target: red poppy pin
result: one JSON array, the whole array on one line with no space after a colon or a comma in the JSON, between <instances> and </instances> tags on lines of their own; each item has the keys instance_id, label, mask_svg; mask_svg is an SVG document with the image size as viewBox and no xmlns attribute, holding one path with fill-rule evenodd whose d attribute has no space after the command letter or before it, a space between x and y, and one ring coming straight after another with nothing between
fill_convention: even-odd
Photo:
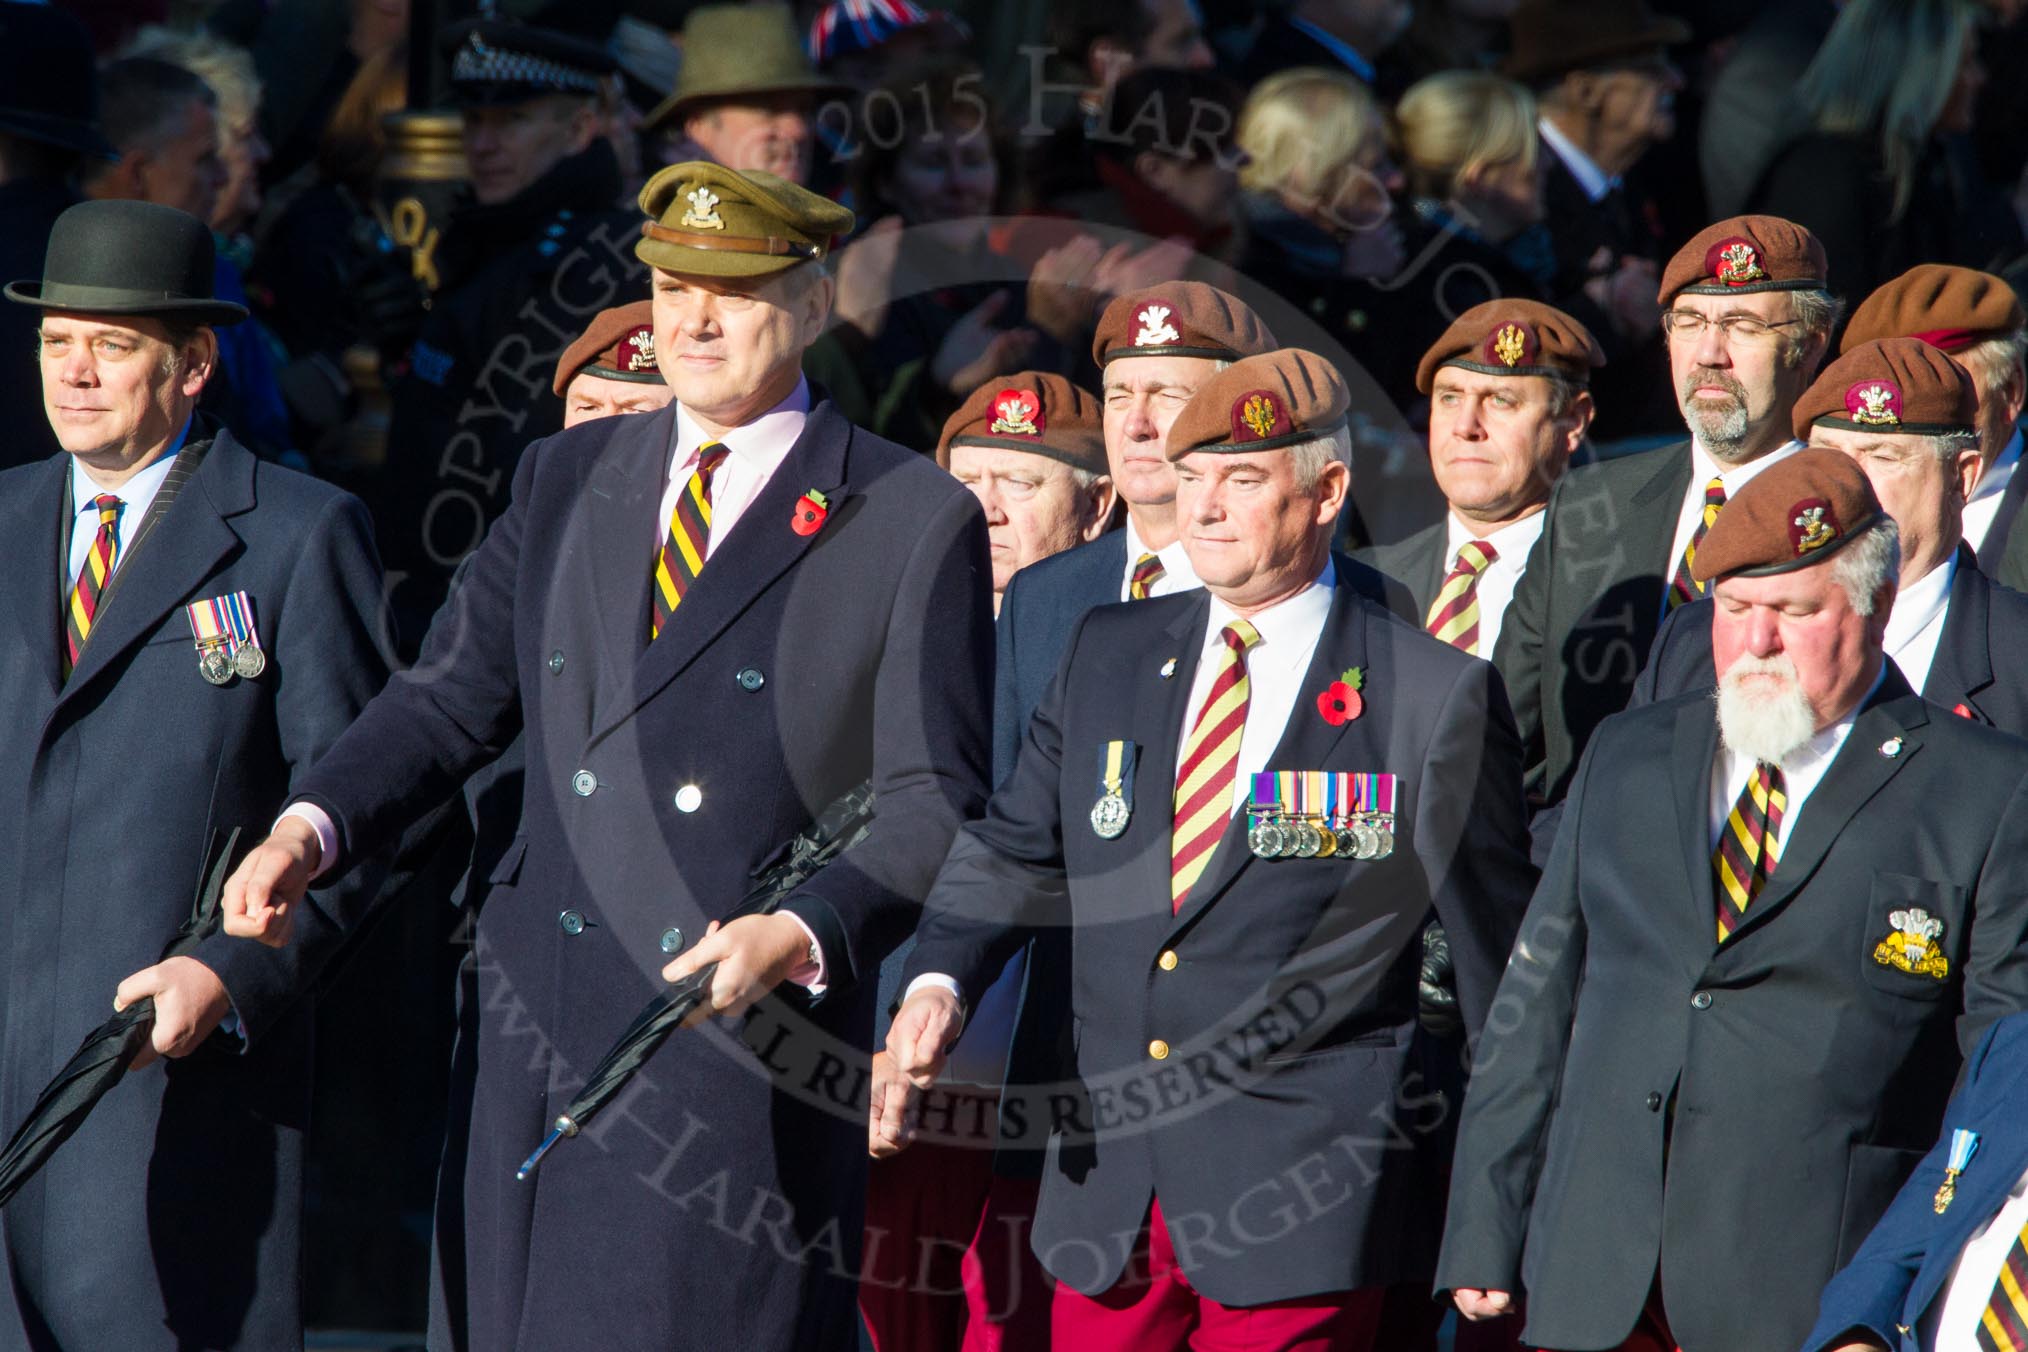
<instances>
[{"instance_id":1,"label":"red poppy pin","mask_svg":"<svg viewBox=\"0 0 2028 1352\"><path fill-rule=\"evenodd\" d=\"M1970 719L1974 717L1973 713L1967 704L1960 702L1954 706L1952 711L1955 715L1963 718Z\"/></svg>"},{"instance_id":2,"label":"red poppy pin","mask_svg":"<svg viewBox=\"0 0 2028 1352\"><path fill-rule=\"evenodd\" d=\"M796 504L792 516L791 526L797 535L807 537L815 534L821 529L828 515L828 500L825 494L813 489L805 492Z\"/></svg>"},{"instance_id":3,"label":"red poppy pin","mask_svg":"<svg viewBox=\"0 0 2028 1352\"><path fill-rule=\"evenodd\" d=\"M1320 714L1329 725L1336 727L1360 717L1363 712L1363 698L1361 692L1364 680L1363 668L1355 667L1345 671L1340 680L1334 682L1319 695L1317 702Z\"/></svg>"}]
</instances>

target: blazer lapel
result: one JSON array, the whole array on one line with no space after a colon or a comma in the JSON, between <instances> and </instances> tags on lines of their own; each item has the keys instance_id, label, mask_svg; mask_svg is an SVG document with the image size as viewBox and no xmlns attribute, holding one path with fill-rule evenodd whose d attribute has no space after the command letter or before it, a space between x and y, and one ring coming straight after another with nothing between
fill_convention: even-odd
<instances>
[{"instance_id":1,"label":"blazer lapel","mask_svg":"<svg viewBox=\"0 0 2028 1352\"><path fill-rule=\"evenodd\" d=\"M1694 977L1707 967L1710 947L1717 943L1717 905L1709 799L1720 738L1715 709L1709 698L1685 701L1677 716L1670 764L1676 770L1672 777L1681 849L1691 902L1689 915L1697 941L1685 951L1686 968Z\"/></svg>"},{"instance_id":2,"label":"blazer lapel","mask_svg":"<svg viewBox=\"0 0 2028 1352\"><path fill-rule=\"evenodd\" d=\"M602 638L598 650L617 659L600 664L598 711L610 709L623 698L634 668L648 645L649 599L657 539L666 526L655 523L674 435L675 404L653 414L619 419L612 440L587 477L584 504L584 537L592 581L591 606Z\"/></svg>"},{"instance_id":3,"label":"blazer lapel","mask_svg":"<svg viewBox=\"0 0 2028 1352\"><path fill-rule=\"evenodd\" d=\"M1316 712L1313 699L1350 667L1366 665L1366 617L1351 588L1341 583L1335 588L1331 609L1287 722L1265 766L1270 769L1319 769L1328 764L1341 739L1363 729L1357 719L1333 727ZM1243 810L1234 814L1204 873L1191 890L1177 919L1178 928L1191 923L1226 890L1253 859L1248 840L1248 814ZM1250 787L1242 781L1234 783L1234 795L1245 795Z\"/></svg>"},{"instance_id":4,"label":"blazer lapel","mask_svg":"<svg viewBox=\"0 0 2028 1352\"><path fill-rule=\"evenodd\" d=\"M1853 816L1921 751L1920 729L1928 722L1922 701L1913 698L1905 680L1891 666L1881 688L1858 718L1822 780L1802 807L1799 823L1792 837L1783 841L1777 867L1727 944L1736 943L1785 907L1813 874ZM1899 741L1892 755L1883 749Z\"/></svg>"},{"instance_id":5,"label":"blazer lapel","mask_svg":"<svg viewBox=\"0 0 2028 1352\"><path fill-rule=\"evenodd\" d=\"M1990 611L1988 585L1971 550L1961 543L1939 641L1922 692L1926 699L1949 708L1962 706L1982 722L1992 722L1977 706L1976 696L1994 682L1989 640Z\"/></svg>"},{"instance_id":6,"label":"blazer lapel","mask_svg":"<svg viewBox=\"0 0 2028 1352\"><path fill-rule=\"evenodd\" d=\"M2018 461L1976 557L1980 568L1989 576L1997 576L2007 549L2007 542L2028 493L2028 469ZM2016 438L2022 435L2017 427Z\"/></svg>"},{"instance_id":7,"label":"blazer lapel","mask_svg":"<svg viewBox=\"0 0 2028 1352\"><path fill-rule=\"evenodd\" d=\"M42 471L24 477L24 488L0 508L0 530L7 539L31 545L25 565L0 572L0 594L13 617L20 641L54 694L59 688L62 613L67 585L59 561L67 551L68 533L62 510L64 477L70 473L70 456L61 453L44 463Z\"/></svg>"},{"instance_id":8,"label":"blazer lapel","mask_svg":"<svg viewBox=\"0 0 2028 1352\"><path fill-rule=\"evenodd\" d=\"M58 707L88 685L129 647L151 633L168 613L191 600L224 561L244 546L227 519L254 507L254 457L234 442L228 432L219 430L194 475L149 529L130 559L120 563L74 669L59 696ZM254 597L256 629L268 622L259 612L260 597Z\"/></svg>"},{"instance_id":9,"label":"blazer lapel","mask_svg":"<svg viewBox=\"0 0 2028 1352\"><path fill-rule=\"evenodd\" d=\"M1630 501L1636 509L1655 512L1655 529L1643 530L1634 522L1628 522L1622 538L1644 538L1657 541L1656 561L1662 574L1664 600L1676 562L1672 555L1678 517L1684 497L1691 487L1691 443L1685 440L1670 447L1661 469L1633 493Z\"/></svg>"},{"instance_id":10,"label":"blazer lapel","mask_svg":"<svg viewBox=\"0 0 2028 1352\"><path fill-rule=\"evenodd\" d=\"M712 555L660 637L645 646L632 672L633 687L614 703L593 736L600 736L658 694L824 534L800 535L790 525L796 501L811 488L826 492L833 518L851 511L844 473L850 427L832 405L824 403L812 410L793 448ZM647 618L645 573L640 611L643 630Z\"/></svg>"}]
</instances>

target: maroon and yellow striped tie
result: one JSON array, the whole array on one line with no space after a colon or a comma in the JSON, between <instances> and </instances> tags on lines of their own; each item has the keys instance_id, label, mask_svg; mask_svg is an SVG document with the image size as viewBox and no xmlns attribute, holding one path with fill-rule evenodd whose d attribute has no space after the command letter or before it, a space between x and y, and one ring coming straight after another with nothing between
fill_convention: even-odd
<instances>
[{"instance_id":1,"label":"maroon and yellow striped tie","mask_svg":"<svg viewBox=\"0 0 2028 1352\"><path fill-rule=\"evenodd\" d=\"M1748 907L1764 886L1778 862L1781 826L1787 803L1784 777L1780 767L1759 762L1726 820L1714 858L1718 890L1717 938L1723 943L1743 921Z\"/></svg>"},{"instance_id":2,"label":"maroon and yellow striped tie","mask_svg":"<svg viewBox=\"0 0 2028 1352\"><path fill-rule=\"evenodd\" d=\"M1246 620L1236 619L1220 630L1221 649L1218 669L1186 742L1175 791L1172 836L1172 912L1179 911L1191 886L1200 878L1230 821L1237 763L1250 697L1245 653L1261 640L1258 631Z\"/></svg>"},{"instance_id":3,"label":"maroon and yellow striped tie","mask_svg":"<svg viewBox=\"0 0 2028 1352\"><path fill-rule=\"evenodd\" d=\"M695 470L672 511L664 541L657 555L651 605L651 640L659 635L704 566L710 533L712 478L729 451L721 444L713 442L700 446Z\"/></svg>"},{"instance_id":4,"label":"maroon and yellow striped tie","mask_svg":"<svg viewBox=\"0 0 2028 1352\"><path fill-rule=\"evenodd\" d=\"M1137 559L1129 579L1129 599L1136 601L1148 599L1154 586L1166 575L1166 569L1156 554L1144 553Z\"/></svg>"},{"instance_id":5,"label":"maroon and yellow striped tie","mask_svg":"<svg viewBox=\"0 0 2028 1352\"><path fill-rule=\"evenodd\" d=\"M1696 550L1705 537L1726 501L1726 491L1722 478L1714 477L1708 481L1700 520L1680 560L1669 590L1667 609L1672 610L1679 605L1704 595L1705 586L1695 580L1691 571Z\"/></svg>"},{"instance_id":6,"label":"maroon and yellow striped tie","mask_svg":"<svg viewBox=\"0 0 2028 1352\"><path fill-rule=\"evenodd\" d=\"M62 663L62 674L66 679L74 668L94 622L102 594L112 575L118 554L116 526L123 500L109 494L100 494L92 500L98 514L98 529L71 591L65 611L65 647Z\"/></svg>"},{"instance_id":7,"label":"maroon and yellow striped tie","mask_svg":"<svg viewBox=\"0 0 2028 1352\"><path fill-rule=\"evenodd\" d=\"M1427 615L1425 628L1436 638L1474 656L1479 654L1480 620L1477 586L1486 569L1499 557L1496 547L1482 540L1469 540L1459 547L1454 563Z\"/></svg>"},{"instance_id":8,"label":"maroon and yellow striped tie","mask_svg":"<svg viewBox=\"0 0 2028 1352\"><path fill-rule=\"evenodd\" d=\"M1975 1342L1982 1352L2028 1352L2028 1230L2017 1236L2009 1251L1976 1331Z\"/></svg>"}]
</instances>

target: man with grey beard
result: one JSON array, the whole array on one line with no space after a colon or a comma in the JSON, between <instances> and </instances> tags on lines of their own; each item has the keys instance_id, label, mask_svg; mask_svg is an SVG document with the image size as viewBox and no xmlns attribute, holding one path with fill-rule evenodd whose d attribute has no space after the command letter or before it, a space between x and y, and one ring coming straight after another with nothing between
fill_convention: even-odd
<instances>
[{"instance_id":1,"label":"man with grey beard","mask_svg":"<svg viewBox=\"0 0 2028 1352\"><path fill-rule=\"evenodd\" d=\"M1791 414L1827 350L1838 306L1825 288L1825 252L1809 231L1777 217L1749 216L1718 222L1694 238L1667 264L1659 295L1677 401L1691 436L1684 442L1573 471L1555 489L1493 656L1506 682L1529 761L1529 789L1540 803L1560 800L1584 746L1601 720L1625 707L1659 625L1669 609L1703 595L1688 566L1718 510L1753 477L1801 447L1790 435Z\"/></svg>"},{"instance_id":2,"label":"man with grey beard","mask_svg":"<svg viewBox=\"0 0 2028 1352\"><path fill-rule=\"evenodd\" d=\"M1486 1023L1464 1107L1451 1196L1438 1280L1469 1320L1525 1309L1524 1346L1550 1349L1681 1348L1685 1352L1792 1352L1813 1325L1820 1288L1860 1243L1935 1135L1959 1065L1989 1024L2028 1003L2028 746L1917 698L1882 648L1897 589L1899 535L1857 462L1837 450L1797 451L1741 489L1699 545L1691 576L1710 588L1719 690L1690 692L1607 719L1577 767L1554 848Z\"/></svg>"}]
</instances>

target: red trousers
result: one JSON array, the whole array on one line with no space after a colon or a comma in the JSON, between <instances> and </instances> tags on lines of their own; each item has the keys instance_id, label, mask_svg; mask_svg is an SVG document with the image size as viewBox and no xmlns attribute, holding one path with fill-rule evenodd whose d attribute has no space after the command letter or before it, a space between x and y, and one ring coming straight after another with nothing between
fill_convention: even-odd
<instances>
[{"instance_id":1,"label":"red trousers","mask_svg":"<svg viewBox=\"0 0 2028 1352\"><path fill-rule=\"evenodd\" d=\"M873 1161L869 1172L865 1245L859 1303L875 1352L1043 1352L1048 1346L1052 1285L1029 1247L1038 1182L993 1175L991 1148L924 1139L895 1157ZM997 1099L986 1097L984 1121L993 1123Z\"/></svg>"},{"instance_id":2,"label":"red trousers","mask_svg":"<svg viewBox=\"0 0 2028 1352\"><path fill-rule=\"evenodd\" d=\"M1198 1293L1180 1270L1158 1200L1153 1206L1132 1259L1118 1283L1098 1296L1087 1296L1059 1284L1052 1311L1053 1346L1067 1352L1161 1352L1165 1349L1188 1349L1192 1352L1388 1352L1375 1342L1386 1288L1330 1293L1248 1307L1229 1307Z\"/></svg>"}]
</instances>

